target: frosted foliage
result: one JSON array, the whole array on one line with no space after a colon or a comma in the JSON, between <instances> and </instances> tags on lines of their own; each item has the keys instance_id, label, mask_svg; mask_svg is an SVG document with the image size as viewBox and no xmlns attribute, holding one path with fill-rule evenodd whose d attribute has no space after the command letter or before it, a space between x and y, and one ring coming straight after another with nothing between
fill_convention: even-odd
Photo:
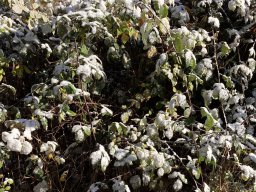
<instances>
[{"instance_id":1,"label":"frosted foliage","mask_svg":"<svg viewBox=\"0 0 256 192\"><path fill-rule=\"evenodd\" d=\"M54 141L47 141L47 143L43 143L40 148L40 152L45 152L47 154L55 152L56 149L58 145L58 143Z\"/></svg>"},{"instance_id":2,"label":"frosted foliage","mask_svg":"<svg viewBox=\"0 0 256 192\"><path fill-rule=\"evenodd\" d=\"M130 190L128 186L128 185L125 184L125 182L119 179L115 179L113 180L114 184L112 186L112 190L115 192L130 192Z\"/></svg>"},{"instance_id":3,"label":"frosted foliage","mask_svg":"<svg viewBox=\"0 0 256 192\"><path fill-rule=\"evenodd\" d=\"M212 24L214 27L219 28L220 27L220 23L218 18L213 17L209 17L208 19L208 23Z\"/></svg>"},{"instance_id":4,"label":"frosted foliage","mask_svg":"<svg viewBox=\"0 0 256 192\"><path fill-rule=\"evenodd\" d=\"M49 188L48 185L48 184L44 179L43 181L39 183L33 188L33 192L47 192Z\"/></svg>"},{"instance_id":5,"label":"frosted foliage","mask_svg":"<svg viewBox=\"0 0 256 192\"><path fill-rule=\"evenodd\" d=\"M105 150L104 146L100 145L99 146L99 150L91 153L90 157L92 165L98 165L100 166L102 171L105 172L106 169L110 162L110 158L108 154Z\"/></svg>"},{"instance_id":6,"label":"frosted foliage","mask_svg":"<svg viewBox=\"0 0 256 192\"><path fill-rule=\"evenodd\" d=\"M33 178L33 192L71 190L73 180L81 181L82 185L77 187L89 192L108 191L126 192L135 191L176 191L193 190L200 192L220 191L224 188L230 191L255 191L256 187L256 141L255 137L256 111L256 96L255 71L256 67L255 32L256 11L254 0L210 0L192 1L170 0L70 0L62 1L8 0L0 5L0 119L1 134L0 151L0 168L2 167L0 190L10 191L14 182L16 189L30 184L28 179L19 182L16 177L12 180L9 176L15 175L16 162L22 162L18 173L22 178ZM48 173L53 168L58 171L57 184ZM221 171L221 167L225 167L225 174L220 183L218 175Z\"/></svg>"},{"instance_id":7,"label":"frosted foliage","mask_svg":"<svg viewBox=\"0 0 256 192\"><path fill-rule=\"evenodd\" d=\"M21 154L27 155L31 153L33 148L31 144L27 141L25 141L22 143Z\"/></svg>"},{"instance_id":8,"label":"frosted foliage","mask_svg":"<svg viewBox=\"0 0 256 192\"><path fill-rule=\"evenodd\" d=\"M156 168L159 168L163 166L165 161L165 159L163 153L158 154L156 151L153 155L154 164Z\"/></svg>"},{"instance_id":9,"label":"frosted foliage","mask_svg":"<svg viewBox=\"0 0 256 192\"><path fill-rule=\"evenodd\" d=\"M170 109L174 109L176 106L180 106L180 107L184 108L188 106L186 99L186 96L181 94L175 94L172 98L170 102L169 107Z\"/></svg>"},{"instance_id":10,"label":"frosted foliage","mask_svg":"<svg viewBox=\"0 0 256 192\"><path fill-rule=\"evenodd\" d=\"M7 144L7 148L12 151L19 152L21 152L22 146L21 142L19 140L15 139L10 139L12 140L8 140Z\"/></svg>"},{"instance_id":11,"label":"frosted foliage","mask_svg":"<svg viewBox=\"0 0 256 192\"><path fill-rule=\"evenodd\" d=\"M177 179L173 185L173 189L176 191L180 191L182 189L183 185L181 180L179 179Z\"/></svg>"},{"instance_id":12,"label":"frosted foliage","mask_svg":"<svg viewBox=\"0 0 256 192\"><path fill-rule=\"evenodd\" d=\"M132 176L130 179L130 183L133 189L135 190L139 188L140 188L141 184L141 179L139 175L134 175L136 176Z\"/></svg>"},{"instance_id":13,"label":"frosted foliage","mask_svg":"<svg viewBox=\"0 0 256 192\"><path fill-rule=\"evenodd\" d=\"M179 5L181 6L176 6L172 8L171 9L172 17L178 20L179 22L179 23L183 24L188 22L190 21L190 17L187 11L183 5Z\"/></svg>"},{"instance_id":14,"label":"frosted foliage","mask_svg":"<svg viewBox=\"0 0 256 192\"><path fill-rule=\"evenodd\" d=\"M27 155L31 153L33 149L32 144L27 141L25 141L25 137L23 136L21 136L21 134L19 130L15 128L14 128L10 131L12 132L2 132L2 140L7 143L7 148L11 151L18 152L22 154Z\"/></svg>"},{"instance_id":15,"label":"frosted foliage","mask_svg":"<svg viewBox=\"0 0 256 192\"><path fill-rule=\"evenodd\" d=\"M104 190L108 189L108 187L105 183L99 182L95 182L97 183L93 183L89 188L87 191L88 192L99 192L100 190Z\"/></svg>"}]
</instances>

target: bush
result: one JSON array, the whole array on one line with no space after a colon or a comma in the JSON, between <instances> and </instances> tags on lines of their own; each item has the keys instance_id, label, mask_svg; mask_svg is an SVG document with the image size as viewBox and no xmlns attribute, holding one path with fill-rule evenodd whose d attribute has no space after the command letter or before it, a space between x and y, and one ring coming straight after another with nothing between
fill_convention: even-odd
<instances>
[{"instance_id":1,"label":"bush","mask_svg":"<svg viewBox=\"0 0 256 192\"><path fill-rule=\"evenodd\" d=\"M256 6L254 1L220 0L183 1L165 0L136 0L62 1L2 0L0 11L0 124L2 137L0 154L1 176L0 191L31 191L137 191L256 191L256 153L256 141L254 129L256 121L255 46Z\"/></svg>"}]
</instances>

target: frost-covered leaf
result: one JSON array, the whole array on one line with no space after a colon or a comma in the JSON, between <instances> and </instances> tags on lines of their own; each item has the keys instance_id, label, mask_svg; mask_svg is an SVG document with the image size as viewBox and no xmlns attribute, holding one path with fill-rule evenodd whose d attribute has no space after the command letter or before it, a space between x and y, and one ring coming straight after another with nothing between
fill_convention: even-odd
<instances>
[{"instance_id":1,"label":"frost-covered leaf","mask_svg":"<svg viewBox=\"0 0 256 192\"><path fill-rule=\"evenodd\" d=\"M124 112L123 114L122 112L121 119L121 120L123 123L127 123L129 119L130 115L130 113L128 112Z\"/></svg>"},{"instance_id":2,"label":"frost-covered leaf","mask_svg":"<svg viewBox=\"0 0 256 192\"><path fill-rule=\"evenodd\" d=\"M191 67L193 70L196 66L196 57L195 56L191 50L187 50L185 53L186 68L187 67Z\"/></svg>"},{"instance_id":3,"label":"frost-covered leaf","mask_svg":"<svg viewBox=\"0 0 256 192\"><path fill-rule=\"evenodd\" d=\"M47 192L49 188L48 184L44 179L43 181L38 183L33 189L33 192Z\"/></svg>"},{"instance_id":4,"label":"frost-covered leaf","mask_svg":"<svg viewBox=\"0 0 256 192\"><path fill-rule=\"evenodd\" d=\"M26 155L30 154L32 152L33 148L31 144L29 142L25 141L22 143L22 145L21 152L19 153Z\"/></svg>"},{"instance_id":5,"label":"frost-covered leaf","mask_svg":"<svg viewBox=\"0 0 256 192\"><path fill-rule=\"evenodd\" d=\"M112 190L115 192L130 192L129 186L125 184L124 180L123 182L120 178L116 179L113 179L114 184L112 186Z\"/></svg>"},{"instance_id":6,"label":"frost-covered leaf","mask_svg":"<svg viewBox=\"0 0 256 192\"><path fill-rule=\"evenodd\" d=\"M213 92L212 90L203 90L202 92L202 96L204 100L205 106L208 106L210 103L211 105Z\"/></svg>"},{"instance_id":7,"label":"frost-covered leaf","mask_svg":"<svg viewBox=\"0 0 256 192\"><path fill-rule=\"evenodd\" d=\"M212 24L214 27L219 28L220 26L220 22L218 18L214 17L211 17L211 15L208 19L208 23Z\"/></svg>"},{"instance_id":8,"label":"frost-covered leaf","mask_svg":"<svg viewBox=\"0 0 256 192\"><path fill-rule=\"evenodd\" d=\"M40 152L46 152L46 154L48 154L54 152L55 152L56 149L58 145L58 143L54 141L47 141L46 143L42 143L42 145L40 147Z\"/></svg>"},{"instance_id":9,"label":"frost-covered leaf","mask_svg":"<svg viewBox=\"0 0 256 192\"><path fill-rule=\"evenodd\" d=\"M133 189L135 190L140 188L141 186L141 179L139 175L135 175L130 178L130 183Z\"/></svg>"},{"instance_id":10,"label":"frost-covered leaf","mask_svg":"<svg viewBox=\"0 0 256 192\"><path fill-rule=\"evenodd\" d=\"M183 185L181 180L179 179L178 179L174 182L173 187L173 189L176 191L180 191L182 189Z\"/></svg>"},{"instance_id":11,"label":"frost-covered leaf","mask_svg":"<svg viewBox=\"0 0 256 192\"><path fill-rule=\"evenodd\" d=\"M210 187L204 182L203 186L204 192L210 192Z\"/></svg>"},{"instance_id":12,"label":"frost-covered leaf","mask_svg":"<svg viewBox=\"0 0 256 192\"><path fill-rule=\"evenodd\" d=\"M104 172L106 171L107 166L108 166L110 161L108 156L103 156L101 159L101 171Z\"/></svg>"},{"instance_id":13,"label":"frost-covered leaf","mask_svg":"<svg viewBox=\"0 0 256 192\"><path fill-rule=\"evenodd\" d=\"M104 183L100 182L96 182L96 183L91 184L87 192L100 192L102 190L108 190L108 186Z\"/></svg>"},{"instance_id":14,"label":"frost-covered leaf","mask_svg":"<svg viewBox=\"0 0 256 192\"><path fill-rule=\"evenodd\" d=\"M216 121L213 117L211 113L209 112L207 108L203 107L201 107L201 113L202 117L206 117L205 123L204 123L206 130L209 130L213 127L216 122Z\"/></svg>"},{"instance_id":15,"label":"frost-covered leaf","mask_svg":"<svg viewBox=\"0 0 256 192\"><path fill-rule=\"evenodd\" d=\"M101 171L104 172L106 171L106 169L110 162L110 158L108 154L105 150L105 149L102 145L98 145L99 149L98 150L91 153L90 157L92 165L99 165L101 167Z\"/></svg>"},{"instance_id":16,"label":"frost-covered leaf","mask_svg":"<svg viewBox=\"0 0 256 192\"><path fill-rule=\"evenodd\" d=\"M115 156L117 160L121 160L130 152L128 150L122 149L117 149L114 155Z\"/></svg>"},{"instance_id":17,"label":"frost-covered leaf","mask_svg":"<svg viewBox=\"0 0 256 192\"><path fill-rule=\"evenodd\" d=\"M113 116L113 111L106 107L107 106L102 105L101 114L104 116Z\"/></svg>"},{"instance_id":18,"label":"frost-covered leaf","mask_svg":"<svg viewBox=\"0 0 256 192\"><path fill-rule=\"evenodd\" d=\"M256 155L253 153L249 153L249 155L248 155L251 160L255 163L256 163Z\"/></svg>"},{"instance_id":19,"label":"frost-covered leaf","mask_svg":"<svg viewBox=\"0 0 256 192\"><path fill-rule=\"evenodd\" d=\"M184 110L187 106L188 108L188 102L187 104L186 96L182 94L175 94L171 99L169 104L169 108L172 110L173 109L177 106L179 106L183 108Z\"/></svg>"},{"instance_id":20,"label":"frost-covered leaf","mask_svg":"<svg viewBox=\"0 0 256 192\"><path fill-rule=\"evenodd\" d=\"M2 83L0 86L0 91L3 95L3 93L8 93L12 95L15 95L16 94L16 90L15 87L11 86L13 85L7 85L9 84Z\"/></svg>"}]
</instances>

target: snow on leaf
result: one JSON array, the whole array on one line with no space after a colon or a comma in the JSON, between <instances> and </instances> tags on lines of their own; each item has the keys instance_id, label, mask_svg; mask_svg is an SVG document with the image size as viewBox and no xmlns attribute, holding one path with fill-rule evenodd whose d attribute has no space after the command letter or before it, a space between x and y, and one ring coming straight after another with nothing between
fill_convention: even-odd
<instances>
[{"instance_id":1,"label":"snow on leaf","mask_svg":"<svg viewBox=\"0 0 256 192\"><path fill-rule=\"evenodd\" d=\"M196 57L195 56L191 50L187 50L185 53L186 68L187 67L191 67L193 70L196 66Z\"/></svg>"},{"instance_id":2,"label":"snow on leaf","mask_svg":"<svg viewBox=\"0 0 256 192\"><path fill-rule=\"evenodd\" d=\"M255 164L256 162L256 155L253 153L249 153L249 157Z\"/></svg>"},{"instance_id":3,"label":"snow on leaf","mask_svg":"<svg viewBox=\"0 0 256 192\"><path fill-rule=\"evenodd\" d=\"M99 165L101 167L101 171L104 172L105 172L106 169L110 162L110 158L108 154L105 150L104 146L103 146L99 144L98 146L99 148L98 150L91 153L90 157L92 165Z\"/></svg>"},{"instance_id":4,"label":"snow on leaf","mask_svg":"<svg viewBox=\"0 0 256 192\"><path fill-rule=\"evenodd\" d=\"M22 148L20 153L26 155L30 154L32 152L33 148L31 144L29 142L25 141L22 143Z\"/></svg>"},{"instance_id":5,"label":"snow on leaf","mask_svg":"<svg viewBox=\"0 0 256 192\"><path fill-rule=\"evenodd\" d=\"M180 191L182 189L183 185L181 180L179 179L178 179L174 182L173 187L173 189L176 191Z\"/></svg>"},{"instance_id":6,"label":"snow on leaf","mask_svg":"<svg viewBox=\"0 0 256 192\"><path fill-rule=\"evenodd\" d=\"M204 188L204 192L210 192L210 187L204 182L203 186Z\"/></svg>"},{"instance_id":7,"label":"snow on leaf","mask_svg":"<svg viewBox=\"0 0 256 192\"><path fill-rule=\"evenodd\" d=\"M204 124L207 131L211 129L214 125L216 122L216 121L213 117L211 113L209 112L207 108L203 107L201 107L201 113L202 117L206 117L206 119Z\"/></svg>"},{"instance_id":8,"label":"snow on leaf","mask_svg":"<svg viewBox=\"0 0 256 192\"><path fill-rule=\"evenodd\" d=\"M38 183L33 189L33 192L47 192L49 188L48 184L44 179L43 181Z\"/></svg>"},{"instance_id":9,"label":"snow on leaf","mask_svg":"<svg viewBox=\"0 0 256 192\"><path fill-rule=\"evenodd\" d=\"M107 106L102 105L101 114L104 116L113 116L113 111L106 107Z\"/></svg>"},{"instance_id":10,"label":"snow on leaf","mask_svg":"<svg viewBox=\"0 0 256 192\"><path fill-rule=\"evenodd\" d=\"M117 160L121 160L130 152L128 150L122 149L117 149L114 155L115 156Z\"/></svg>"},{"instance_id":11,"label":"snow on leaf","mask_svg":"<svg viewBox=\"0 0 256 192\"><path fill-rule=\"evenodd\" d=\"M131 184L133 189L135 190L140 188L141 184L141 179L139 175L135 175L131 177L130 180L130 184Z\"/></svg>"}]
</instances>

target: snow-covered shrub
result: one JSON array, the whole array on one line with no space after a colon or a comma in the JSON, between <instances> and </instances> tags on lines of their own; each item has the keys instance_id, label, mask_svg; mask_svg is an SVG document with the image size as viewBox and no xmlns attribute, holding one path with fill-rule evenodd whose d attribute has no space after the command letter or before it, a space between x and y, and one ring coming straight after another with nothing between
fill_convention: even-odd
<instances>
[{"instance_id":1,"label":"snow-covered shrub","mask_svg":"<svg viewBox=\"0 0 256 192\"><path fill-rule=\"evenodd\" d=\"M224 189L228 191L255 191L255 155L256 143L254 127L256 122L255 53L255 26L256 16L255 2L248 0L204 0L200 1L160 0L90 0L86 1L78 0L55 1L9 0L0 2L0 126L2 142L0 144L0 167L3 178L0 185L0 190L8 191L14 182L14 191L24 190L29 191L79 190L98 191L104 190L121 191L158 191L162 190L187 191L218 191ZM14 170L18 170L19 174L15 174Z\"/></svg>"}]
</instances>

